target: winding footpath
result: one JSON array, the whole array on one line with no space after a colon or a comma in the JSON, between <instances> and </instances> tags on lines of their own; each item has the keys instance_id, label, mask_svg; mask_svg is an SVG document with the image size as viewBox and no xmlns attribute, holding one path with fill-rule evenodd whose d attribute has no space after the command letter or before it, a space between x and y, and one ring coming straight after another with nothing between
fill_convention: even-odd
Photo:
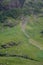
<instances>
[{"instance_id":1,"label":"winding footpath","mask_svg":"<svg viewBox=\"0 0 43 65\"><path fill-rule=\"evenodd\" d=\"M27 34L25 30L26 26L26 25L28 22L30 18L28 16L26 17L22 17L21 20L22 20L20 24L22 32L23 32L25 36L29 39L29 43L33 45L41 50L43 50L43 48L40 44L39 46L39 42L36 41L31 38L30 35Z\"/></svg>"}]
</instances>

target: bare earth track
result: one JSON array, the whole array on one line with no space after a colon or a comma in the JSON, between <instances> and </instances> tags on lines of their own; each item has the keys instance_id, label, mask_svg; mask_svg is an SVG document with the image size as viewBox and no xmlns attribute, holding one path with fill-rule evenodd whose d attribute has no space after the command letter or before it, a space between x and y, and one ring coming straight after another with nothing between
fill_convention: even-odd
<instances>
[{"instance_id":1,"label":"bare earth track","mask_svg":"<svg viewBox=\"0 0 43 65\"><path fill-rule=\"evenodd\" d=\"M43 47L42 46L37 43L40 43L36 41L29 37L31 36L27 34L25 30L27 22L29 21L29 17L28 16L26 17L21 16L23 17L21 18L22 20L20 24L22 32L23 32L25 36L29 39L29 43L30 43L35 46L41 50L43 50Z\"/></svg>"}]
</instances>

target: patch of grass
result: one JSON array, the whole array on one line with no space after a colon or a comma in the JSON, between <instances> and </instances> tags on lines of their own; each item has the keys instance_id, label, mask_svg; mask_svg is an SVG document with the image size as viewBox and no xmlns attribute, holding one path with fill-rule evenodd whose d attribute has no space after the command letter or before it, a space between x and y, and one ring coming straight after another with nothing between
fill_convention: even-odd
<instances>
[{"instance_id":1,"label":"patch of grass","mask_svg":"<svg viewBox=\"0 0 43 65\"><path fill-rule=\"evenodd\" d=\"M1 61L0 59L0 64L5 65L5 64L8 65L43 65L43 62L39 62L28 60L20 58L15 58L7 57L9 58L4 57L0 57Z\"/></svg>"},{"instance_id":2,"label":"patch of grass","mask_svg":"<svg viewBox=\"0 0 43 65\"><path fill-rule=\"evenodd\" d=\"M28 33L31 37L32 38L38 42L39 42L40 45L43 46L43 34L41 34L41 31L43 31L43 18L39 17L39 19L38 17L36 22L32 16L30 19L30 20L27 25L28 27L28 28L26 28L27 35ZM30 26L32 29L29 29L29 27Z\"/></svg>"}]
</instances>

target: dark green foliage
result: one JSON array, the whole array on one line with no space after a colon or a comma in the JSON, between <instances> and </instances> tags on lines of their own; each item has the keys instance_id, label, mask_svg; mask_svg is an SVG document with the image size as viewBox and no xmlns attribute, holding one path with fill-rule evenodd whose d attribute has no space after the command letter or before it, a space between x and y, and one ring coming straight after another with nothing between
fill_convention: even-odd
<instances>
[{"instance_id":1,"label":"dark green foliage","mask_svg":"<svg viewBox=\"0 0 43 65\"><path fill-rule=\"evenodd\" d=\"M22 14L27 15L31 15L31 11L27 8L23 8L22 10Z\"/></svg>"},{"instance_id":2,"label":"dark green foliage","mask_svg":"<svg viewBox=\"0 0 43 65\"><path fill-rule=\"evenodd\" d=\"M6 16L5 12L3 11L4 12L0 13L0 22L4 22L7 17Z\"/></svg>"},{"instance_id":3,"label":"dark green foliage","mask_svg":"<svg viewBox=\"0 0 43 65\"><path fill-rule=\"evenodd\" d=\"M7 20L7 17L11 17L16 19L18 17L21 15L21 9L17 8L14 9L8 10L1 11L3 12L1 13L0 14L0 22L4 22L6 18Z\"/></svg>"}]
</instances>

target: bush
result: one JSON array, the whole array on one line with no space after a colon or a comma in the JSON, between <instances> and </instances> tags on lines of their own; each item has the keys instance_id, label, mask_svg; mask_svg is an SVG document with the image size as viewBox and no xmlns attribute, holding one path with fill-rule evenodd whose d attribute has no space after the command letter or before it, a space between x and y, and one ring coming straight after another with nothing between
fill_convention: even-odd
<instances>
[{"instance_id":1,"label":"bush","mask_svg":"<svg viewBox=\"0 0 43 65\"><path fill-rule=\"evenodd\" d=\"M0 14L0 22L4 22L5 19L7 19L7 17L11 17L16 19L18 17L21 15L21 9L17 8L14 9L6 10L1 11ZM2 13L1 14L1 12L2 12Z\"/></svg>"}]
</instances>

